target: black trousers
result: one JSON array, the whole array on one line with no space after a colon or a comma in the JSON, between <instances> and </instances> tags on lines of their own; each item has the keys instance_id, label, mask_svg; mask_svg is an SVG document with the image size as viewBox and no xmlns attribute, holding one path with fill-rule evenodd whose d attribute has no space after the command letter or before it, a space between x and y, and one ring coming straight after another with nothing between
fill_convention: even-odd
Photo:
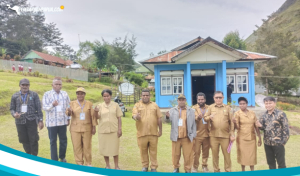
<instances>
[{"instance_id":1,"label":"black trousers","mask_svg":"<svg viewBox=\"0 0 300 176\"><path fill-rule=\"evenodd\" d=\"M38 154L38 145L39 137L37 127L37 121L35 120L30 121L26 119L26 123L24 124L16 124L16 126L18 134L19 142L23 144L23 147L26 153L29 154L37 156Z\"/></svg>"},{"instance_id":2,"label":"black trousers","mask_svg":"<svg viewBox=\"0 0 300 176\"><path fill-rule=\"evenodd\" d=\"M67 130L67 126L65 125L62 126L48 127L48 134L50 141L50 147L51 155L51 159L54 160L58 161L58 157L61 158L59 159L64 159L66 155L67 143L67 133L66 135ZM57 135L59 138L59 156L58 156L57 149Z\"/></svg>"},{"instance_id":3,"label":"black trousers","mask_svg":"<svg viewBox=\"0 0 300 176\"><path fill-rule=\"evenodd\" d=\"M283 145L275 146L271 146L264 144L265 151L268 165L269 165L269 169L276 169L276 162L277 160L278 168L286 168L285 157L285 147Z\"/></svg>"}]
</instances>

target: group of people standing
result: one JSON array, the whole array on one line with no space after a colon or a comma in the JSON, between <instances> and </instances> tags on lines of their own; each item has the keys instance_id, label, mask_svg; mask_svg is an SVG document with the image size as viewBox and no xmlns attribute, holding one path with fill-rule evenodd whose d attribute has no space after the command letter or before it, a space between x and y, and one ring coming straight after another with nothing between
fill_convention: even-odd
<instances>
[{"instance_id":1,"label":"group of people standing","mask_svg":"<svg viewBox=\"0 0 300 176\"><path fill-rule=\"evenodd\" d=\"M23 72L24 70L24 66L22 64L18 64L18 70L19 72ZM14 64L13 63L12 68L13 72L17 71L16 70L16 68ZM32 69L29 65L28 70L28 72L32 72Z\"/></svg>"},{"instance_id":2,"label":"group of people standing","mask_svg":"<svg viewBox=\"0 0 300 176\"><path fill-rule=\"evenodd\" d=\"M214 95L214 104L206 106L206 96L202 93L197 94L197 104L191 108L186 105L186 97L182 94L178 96L178 106L172 108L166 114L166 119L170 119L171 125L170 138L172 142L172 160L175 173L179 172L181 152L182 150L184 161L184 169L186 173L193 172L198 172L200 155L202 151L202 172L209 172L208 167L209 148L212 150L212 155L214 172L220 172L219 163L219 153L220 147L223 154L225 171L230 173L231 169L230 147L235 140L237 141L237 159L243 170L249 165L252 171L257 163L257 146L261 145L260 129L264 131L264 145L267 161L270 169L276 169L276 160L279 168L285 168L285 145L289 138L289 130L288 121L285 113L275 108L276 104L273 97L264 98L265 105L267 110L262 117L258 119L253 111L247 109L248 102L246 98L241 97L237 100L241 109L233 114L230 106L223 104L224 97L222 92L216 91ZM19 139L26 153L38 156L38 143L39 137L37 127L41 130L44 126L42 108L46 113L46 125L50 142L51 160L66 162L67 138L67 126L70 126L71 137L75 161L79 165L92 166L92 137L95 133L98 125L98 132L99 150L105 161L107 170L111 168L109 161L110 156L114 159L115 169L120 169L118 164L120 139L122 135L122 112L118 104L111 101L112 91L107 89L101 92L104 102L94 107L92 103L85 99L87 91L82 87L77 88L76 93L77 99L71 102L67 92L62 91L62 79L56 76L52 83L52 89L44 94L41 104L38 94L29 90L30 84L29 80L25 78L19 81L20 91L12 95L10 110L12 115L15 119ZM162 134L162 113L155 102L150 101L150 91L146 89L142 91L142 99L133 106L132 117L136 124L137 134L137 143L139 148L143 172L147 172L150 166L151 172L156 172L158 167L157 156L158 139ZM59 151L57 151L57 136L59 140ZM237 129L237 137L234 135Z\"/></svg>"}]
</instances>

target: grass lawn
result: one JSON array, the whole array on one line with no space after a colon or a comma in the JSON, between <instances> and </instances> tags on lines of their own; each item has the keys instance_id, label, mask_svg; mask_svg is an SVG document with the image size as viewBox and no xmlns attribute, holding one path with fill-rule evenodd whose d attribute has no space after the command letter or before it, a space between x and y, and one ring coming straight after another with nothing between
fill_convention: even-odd
<instances>
[{"instance_id":1,"label":"grass lawn","mask_svg":"<svg viewBox=\"0 0 300 176\"><path fill-rule=\"evenodd\" d=\"M0 72L0 108L2 108L2 113L0 116L0 143L17 150L24 151L22 145L18 141L17 132L14 120L8 112L4 113L3 110L7 110L6 105L10 102L10 98L13 93L19 90L18 83L23 76L15 74ZM124 170L130 170L141 171L141 166L139 150L137 143L135 123L131 118L131 113L127 111L126 117L122 118L123 124L123 136L121 137L120 150L120 159L119 157L120 168ZM171 126L168 124L163 124L163 135L159 138L158 149L158 171L163 172L173 172L171 150L171 142L169 138ZM87 99L95 103L100 101L100 91L108 86L96 85L78 81L73 82L75 83L63 83L63 90L67 91L72 99L75 99L75 91L78 86L84 86L88 92ZM291 136L289 141L286 146L286 159L287 167L294 167L300 165L300 152L295 151L299 151L300 141L300 135L295 136ZM29 77L31 84L30 89L38 92L41 98L44 92L51 89L51 79ZM40 137L39 146L39 156L45 158L50 158L50 147L47 128L45 128L39 132ZM99 167L104 168L105 166L104 158L98 153L98 139L97 134L93 138L92 147L93 161L92 163L94 167ZM261 170L268 169L263 146L258 148L258 162L254 169ZM68 144L66 160L70 163L75 163L73 153L73 149L69 130L68 133ZM232 171L241 171L240 166L237 162L236 149L236 145L233 145L231 156L232 160ZM300 127L299 117L300 118L299 113L288 112L287 114L290 121L293 125ZM224 171L223 155L220 152L220 165L221 171ZM210 171L213 171L212 163L211 150L208 162ZM181 166L180 171L183 172L183 159L181 159ZM112 169L114 167L112 157L110 161ZM250 170L248 166L246 170Z\"/></svg>"}]
</instances>

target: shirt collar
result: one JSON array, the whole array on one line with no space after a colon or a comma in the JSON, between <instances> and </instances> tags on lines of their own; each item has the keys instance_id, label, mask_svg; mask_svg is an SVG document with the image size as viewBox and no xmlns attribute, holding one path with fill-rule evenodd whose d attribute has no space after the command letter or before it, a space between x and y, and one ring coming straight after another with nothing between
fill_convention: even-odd
<instances>
[{"instance_id":1,"label":"shirt collar","mask_svg":"<svg viewBox=\"0 0 300 176\"><path fill-rule=\"evenodd\" d=\"M218 104L214 104L215 107L219 107L219 106L216 105ZM220 107L224 107L224 105L223 103Z\"/></svg>"},{"instance_id":2,"label":"shirt collar","mask_svg":"<svg viewBox=\"0 0 300 176\"><path fill-rule=\"evenodd\" d=\"M187 109L186 105L183 109L182 107L182 110L186 110ZM177 109L180 109L179 105L178 107L177 105Z\"/></svg>"}]
</instances>

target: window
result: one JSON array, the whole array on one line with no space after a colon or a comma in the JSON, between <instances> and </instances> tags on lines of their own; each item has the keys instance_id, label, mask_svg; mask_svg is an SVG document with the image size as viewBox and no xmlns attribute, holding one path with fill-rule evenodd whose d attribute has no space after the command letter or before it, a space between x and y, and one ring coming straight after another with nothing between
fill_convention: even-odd
<instances>
[{"instance_id":1,"label":"window","mask_svg":"<svg viewBox=\"0 0 300 176\"><path fill-rule=\"evenodd\" d=\"M236 76L237 80L237 93L243 93L248 92L248 76L246 75L238 75Z\"/></svg>"},{"instance_id":2,"label":"window","mask_svg":"<svg viewBox=\"0 0 300 176\"><path fill-rule=\"evenodd\" d=\"M181 77L173 77L173 94L179 94L183 93L183 78Z\"/></svg>"},{"instance_id":3,"label":"window","mask_svg":"<svg viewBox=\"0 0 300 176\"><path fill-rule=\"evenodd\" d=\"M171 77L162 77L161 80L161 94L164 95L172 94L171 87Z\"/></svg>"},{"instance_id":4,"label":"window","mask_svg":"<svg viewBox=\"0 0 300 176\"><path fill-rule=\"evenodd\" d=\"M227 77L227 87L230 83L233 87L232 92L235 92L235 75L227 75L226 79Z\"/></svg>"}]
</instances>

